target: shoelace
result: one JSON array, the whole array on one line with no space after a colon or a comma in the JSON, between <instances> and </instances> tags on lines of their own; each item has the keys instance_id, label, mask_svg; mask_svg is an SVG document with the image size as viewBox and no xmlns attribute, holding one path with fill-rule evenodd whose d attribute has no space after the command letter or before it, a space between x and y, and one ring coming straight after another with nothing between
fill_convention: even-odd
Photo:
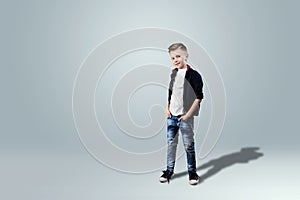
<instances>
[{"instance_id":1,"label":"shoelace","mask_svg":"<svg viewBox=\"0 0 300 200\"><path fill-rule=\"evenodd\" d=\"M196 174L198 173L191 173L190 176L190 180L196 180L200 177Z\"/></svg>"},{"instance_id":2,"label":"shoelace","mask_svg":"<svg viewBox=\"0 0 300 200\"><path fill-rule=\"evenodd\" d=\"M168 184L173 173L171 171L167 170L166 170L161 171L163 172L163 177L166 177L167 179Z\"/></svg>"}]
</instances>

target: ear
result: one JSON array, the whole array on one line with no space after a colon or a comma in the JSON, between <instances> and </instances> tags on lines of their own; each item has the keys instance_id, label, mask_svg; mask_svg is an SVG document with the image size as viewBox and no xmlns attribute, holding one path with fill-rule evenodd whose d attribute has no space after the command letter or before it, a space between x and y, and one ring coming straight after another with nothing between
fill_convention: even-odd
<instances>
[{"instance_id":1,"label":"ear","mask_svg":"<svg viewBox=\"0 0 300 200\"><path fill-rule=\"evenodd\" d=\"M185 57L185 61L187 61L189 56L188 52Z\"/></svg>"}]
</instances>

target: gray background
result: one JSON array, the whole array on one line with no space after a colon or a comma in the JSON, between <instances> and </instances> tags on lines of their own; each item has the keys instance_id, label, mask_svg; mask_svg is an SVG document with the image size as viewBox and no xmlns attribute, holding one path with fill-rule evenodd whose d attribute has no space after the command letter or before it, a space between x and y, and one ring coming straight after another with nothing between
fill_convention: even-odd
<instances>
[{"instance_id":1,"label":"gray background","mask_svg":"<svg viewBox=\"0 0 300 200\"><path fill-rule=\"evenodd\" d=\"M299 1L226 1L1 1L0 11L1 29L1 85L1 127L0 152L1 160L0 199L121 199L159 199L166 198L181 199L189 197L196 199L299 199L299 144L299 102L300 98L297 78L299 70ZM212 153L203 160L198 160L199 165L215 158L237 152L244 147L259 147L264 156L248 163L232 165L216 174L194 188L187 185L186 177L175 179L168 185L163 185L158 182L159 172L140 175L125 174L110 169L100 164L89 155L81 144L74 125L72 113L72 90L76 74L82 62L95 47L109 37L124 31L144 27L157 27L171 29L188 35L204 47L218 66L225 85L227 97L227 115L221 138ZM178 163L179 172L185 169L184 159Z\"/></svg>"}]
</instances>

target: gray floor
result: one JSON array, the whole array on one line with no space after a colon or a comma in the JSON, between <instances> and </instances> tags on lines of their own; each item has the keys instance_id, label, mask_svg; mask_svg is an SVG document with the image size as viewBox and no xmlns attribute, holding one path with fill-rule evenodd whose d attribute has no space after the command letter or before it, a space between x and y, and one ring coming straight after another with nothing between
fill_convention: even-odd
<instances>
[{"instance_id":1,"label":"gray floor","mask_svg":"<svg viewBox=\"0 0 300 200\"><path fill-rule=\"evenodd\" d=\"M121 173L108 168L99 163L86 153L76 155L72 154L7 154L1 158L1 179L0 183L1 187L0 199L32 199L55 200L71 199L75 200L86 199L92 200L101 199L160 199L164 198L181 199L187 198L204 199L229 199L233 200L246 199L268 199L277 200L281 199L298 200L300 196L299 188L300 178L298 170L300 165L297 155L273 154L261 149L256 151L251 147L246 147L243 152L239 150L233 151L227 151L213 153L202 161L198 160L199 165L198 172L203 181L195 186L190 186L187 182L187 176L185 170L184 159L179 159L175 177L171 180L170 184L163 184L159 183L158 179L160 172L136 175Z\"/></svg>"}]
</instances>

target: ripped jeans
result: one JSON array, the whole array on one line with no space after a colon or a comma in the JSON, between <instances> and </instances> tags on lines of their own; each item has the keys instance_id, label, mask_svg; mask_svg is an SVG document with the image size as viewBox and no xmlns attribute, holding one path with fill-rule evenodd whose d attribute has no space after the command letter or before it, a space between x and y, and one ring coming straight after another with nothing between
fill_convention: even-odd
<instances>
[{"instance_id":1,"label":"ripped jeans","mask_svg":"<svg viewBox=\"0 0 300 200\"><path fill-rule=\"evenodd\" d=\"M177 120L181 117L177 116L173 116L167 119L167 139L168 143L167 156L167 169L171 171L174 171L176 157L176 153L178 141L178 131L180 130L182 137L183 142L186 153L187 161L187 167L189 172L196 172L196 162L195 155L194 138L194 134L193 130L194 126L194 118L192 117L186 121L184 120L179 121Z\"/></svg>"}]
</instances>

